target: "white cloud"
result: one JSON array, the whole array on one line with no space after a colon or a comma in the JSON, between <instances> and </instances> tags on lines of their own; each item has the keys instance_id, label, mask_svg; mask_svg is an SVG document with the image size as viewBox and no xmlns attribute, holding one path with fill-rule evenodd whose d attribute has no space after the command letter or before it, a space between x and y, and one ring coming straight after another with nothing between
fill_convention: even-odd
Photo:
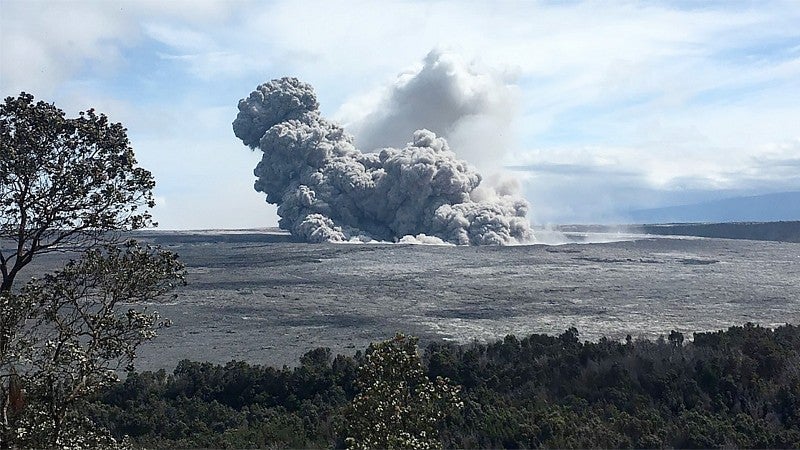
<instances>
[{"instance_id":1,"label":"white cloud","mask_svg":"<svg viewBox=\"0 0 800 450\"><path fill-rule=\"evenodd\" d=\"M164 22L168 20L199 26L211 22L222 22L230 16L234 3L223 0L176 0L165 2L151 0L135 1L40 1L4 0L0 17L0 28L2 32L0 43L0 89L5 95L25 90L48 96L71 77L83 71L101 72L125 65L125 52L142 41L143 31L164 43L186 46L198 45L203 42L203 34L191 32L183 26L173 30L165 25L147 25L149 18L157 18ZM240 1L237 6L249 6L248 2Z\"/></svg>"},{"instance_id":2,"label":"white cloud","mask_svg":"<svg viewBox=\"0 0 800 450\"><path fill-rule=\"evenodd\" d=\"M93 106L130 127L135 147L155 170L178 178L180 165L195 173L208 173L204 157L216 164L226 163L209 155L208 141L219 143L223 155L241 153L230 131L237 89L242 97L256 84L278 76L295 75L315 85L326 115L342 107L341 117L357 124L353 109L367 110L385 101L386 86L394 82L398 72L434 48L446 48L468 62L466 69L500 82L489 91L516 90L511 99L502 98L498 105L517 104L520 112L515 121L501 115L504 108L486 108L483 114L458 118L465 141L478 142L478 137L493 136L491 141L474 147L488 147L504 138L507 152L465 152L467 160L492 154L499 164L548 166L551 172L528 177L535 211L560 210L587 211L613 204L658 202L678 191L691 195L701 189L762 189L766 186L800 188L793 171L796 166L800 95L800 3L793 1L715 4L684 8L669 2L595 2L543 3L426 2L280 1L275 2L215 1L35 2L4 0L0 12L0 90L4 96L27 90L71 112ZM129 91L128 76L160 84L164 79L172 76L177 86L201 86L207 93L154 89L147 94ZM206 149L186 161L171 157L162 148L173 146ZM186 186L211 199L199 178L186 181ZM568 167L585 168L585 178L565 174ZM242 174L249 181L251 163L229 172ZM178 202L167 192L170 211ZM593 188L578 189L580 182Z\"/></svg>"},{"instance_id":3,"label":"white cloud","mask_svg":"<svg viewBox=\"0 0 800 450\"><path fill-rule=\"evenodd\" d=\"M175 27L163 24L150 23L144 25L144 32L147 36L172 48L189 52L194 51L201 51L215 46L210 37L197 31L182 27Z\"/></svg>"},{"instance_id":4,"label":"white cloud","mask_svg":"<svg viewBox=\"0 0 800 450\"><path fill-rule=\"evenodd\" d=\"M109 8L93 7L87 4L62 2L49 4L45 8L41 2L13 2L4 2L0 21L3 37L0 44L0 73L2 77L2 88L4 93L11 93L23 90L48 93L66 78L81 69L87 61L96 62L101 61L105 64L118 64L121 57L115 41L129 37L134 33L133 26L120 14Z\"/></svg>"}]
</instances>

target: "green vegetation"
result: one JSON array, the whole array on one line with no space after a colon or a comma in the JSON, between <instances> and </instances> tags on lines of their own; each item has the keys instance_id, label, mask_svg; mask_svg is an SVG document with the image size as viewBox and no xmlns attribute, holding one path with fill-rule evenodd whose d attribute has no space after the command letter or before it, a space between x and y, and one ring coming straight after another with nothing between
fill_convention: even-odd
<instances>
[{"instance_id":1,"label":"green vegetation","mask_svg":"<svg viewBox=\"0 0 800 450\"><path fill-rule=\"evenodd\" d=\"M521 340L511 335L496 343L459 346L432 342L421 354L428 381L435 384L438 376L461 386L461 408L453 408L435 424L443 447L699 447L763 447L784 448L800 446L800 326L786 325L773 330L749 324L717 332L695 334L693 342L685 342L679 332L654 342L641 340L581 342L574 328L558 336L532 335ZM301 357L299 367L279 369L234 362L222 366L182 360L172 374L159 372L130 373L126 380L107 388L91 406L91 418L119 438L129 434L132 444L150 447L344 447L353 400L367 393L358 369L373 362L363 353L333 357L328 349L316 349Z\"/></svg>"},{"instance_id":2,"label":"green vegetation","mask_svg":"<svg viewBox=\"0 0 800 450\"><path fill-rule=\"evenodd\" d=\"M359 369L357 383L358 393L348 407L344 409L342 435L348 448L362 449L381 448L404 448L429 449L441 447L438 432L438 425L452 410L464 407L459 398L459 387L450 385L449 380L440 376L431 381L426 375L417 350L417 339L398 335L394 339L371 345L366 354L366 359Z\"/></svg>"},{"instance_id":3,"label":"green vegetation","mask_svg":"<svg viewBox=\"0 0 800 450\"><path fill-rule=\"evenodd\" d=\"M0 107L0 323L0 448L113 447L123 444L86 417L87 398L118 381L117 371L132 365L139 344L154 337L159 328L168 324L157 315L136 303L153 302L183 281L183 268L176 255L131 241L123 242L115 231L138 229L152 224L147 208L154 206L152 191L154 184L151 174L137 165L124 128L89 109L71 120L59 109L22 92L17 98L8 97ZM52 274L38 274L17 290L14 284L23 269L41 254L68 249L84 251L80 257Z\"/></svg>"},{"instance_id":4,"label":"green vegetation","mask_svg":"<svg viewBox=\"0 0 800 450\"><path fill-rule=\"evenodd\" d=\"M91 109L80 113L78 118L66 118L64 112L53 105L40 101L34 104L34 97L23 92L16 98L8 96L0 107L0 244L0 272L2 276L1 292L10 292L18 273L38 255L71 247L85 249L101 242L115 242L115 236L108 231L139 229L153 224L147 208L155 206L152 190L156 185L150 172L138 166L124 127L118 123L110 123L107 117Z\"/></svg>"}]
</instances>

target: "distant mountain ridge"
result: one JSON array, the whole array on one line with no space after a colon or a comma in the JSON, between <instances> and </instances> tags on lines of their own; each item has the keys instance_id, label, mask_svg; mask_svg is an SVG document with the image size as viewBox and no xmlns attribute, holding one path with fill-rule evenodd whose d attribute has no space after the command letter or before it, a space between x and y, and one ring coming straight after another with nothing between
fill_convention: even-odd
<instances>
[{"instance_id":1,"label":"distant mountain ridge","mask_svg":"<svg viewBox=\"0 0 800 450\"><path fill-rule=\"evenodd\" d=\"M666 224L633 226L632 229L649 234L691 236L732 239L741 239L800 243L800 221L782 221L778 222L746 223L686 224Z\"/></svg>"},{"instance_id":2,"label":"distant mountain ridge","mask_svg":"<svg viewBox=\"0 0 800 450\"><path fill-rule=\"evenodd\" d=\"M581 225L577 224L557 226L557 230L566 233L584 233L588 232L601 233L624 233L659 235L666 236L688 236L714 238L785 242L800 243L800 221L780 221L776 222L739 222L717 223L683 223L649 224L607 225Z\"/></svg>"},{"instance_id":3,"label":"distant mountain ridge","mask_svg":"<svg viewBox=\"0 0 800 450\"><path fill-rule=\"evenodd\" d=\"M796 192L786 192L744 197L737 197L692 204L649 209L634 210L627 215L632 223L708 223L800 221L800 191Z\"/></svg>"}]
</instances>

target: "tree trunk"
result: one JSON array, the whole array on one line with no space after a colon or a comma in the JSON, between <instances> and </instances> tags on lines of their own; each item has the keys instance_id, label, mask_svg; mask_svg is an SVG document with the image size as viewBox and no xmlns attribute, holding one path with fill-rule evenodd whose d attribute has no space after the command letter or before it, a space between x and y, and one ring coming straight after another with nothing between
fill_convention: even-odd
<instances>
[{"instance_id":1,"label":"tree trunk","mask_svg":"<svg viewBox=\"0 0 800 450\"><path fill-rule=\"evenodd\" d=\"M8 419L8 398L5 380L1 380L0 385L0 448L11 448L11 440L9 435L10 431L10 427Z\"/></svg>"},{"instance_id":2,"label":"tree trunk","mask_svg":"<svg viewBox=\"0 0 800 450\"><path fill-rule=\"evenodd\" d=\"M0 293L6 292L10 292L11 290L12 285L13 287L14 278L16 274L14 273L4 277L2 283L1 285L0 283Z\"/></svg>"}]
</instances>

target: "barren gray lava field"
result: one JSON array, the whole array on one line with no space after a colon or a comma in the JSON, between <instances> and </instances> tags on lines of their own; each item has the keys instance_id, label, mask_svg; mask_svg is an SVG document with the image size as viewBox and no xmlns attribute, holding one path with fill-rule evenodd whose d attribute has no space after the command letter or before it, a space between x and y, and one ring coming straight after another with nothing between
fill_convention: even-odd
<instances>
[{"instance_id":1,"label":"barren gray lava field","mask_svg":"<svg viewBox=\"0 0 800 450\"><path fill-rule=\"evenodd\" d=\"M424 341L435 339L465 342L498 338L507 334L560 333L574 325L583 339L638 337L654 337L674 329L684 332L713 330L749 322L769 326L800 321L800 244L724 239L651 237L607 243L497 247L466 247L380 244L308 244L291 242L288 237L272 233L154 232L141 234L142 240L154 242L178 253L188 269L188 285L172 300L151 306L174 323L141 349L138 369L172 368L183 358L223 363L233 359L277 365L295 365L299 356L316 347L330 347L334 352L349 353L399 332L417 335ZM36 262L30 270L53 269L58 255L49 255Z\"/></svg>"}]
</instances>

